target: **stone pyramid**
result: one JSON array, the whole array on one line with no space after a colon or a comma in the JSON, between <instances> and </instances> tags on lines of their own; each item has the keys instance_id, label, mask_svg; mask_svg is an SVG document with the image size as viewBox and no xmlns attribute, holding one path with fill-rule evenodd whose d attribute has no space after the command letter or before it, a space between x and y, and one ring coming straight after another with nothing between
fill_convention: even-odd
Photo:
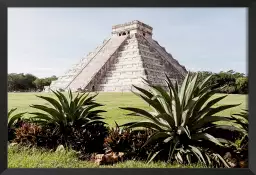
<instances>
[{"instance_id":1,"label":"stone pyramid","mask_svg":"<svg viewBox=\"0 0 256 175\"><path fill-rule=\"evenodd\" d=\"M55 81L53 81L49 88L53 90L66 90L71 89L72 91L83 90L113 92L123 92L132 90L132 85L143 87L145 86L142 80L143 77L153 84L156 84L165 87L165 73L173 81L178 81L178 83L182 82L187 72L184 66L180 65L165 49L166 48L160 46L158 42L152 39L152 32L153 28L139 21L136 20L131 22L113 26L112 29L112 36L104 41L100 46L96 48L94 52L90 53L77 64L61 76Z\"/></svg>"}]
</instances>

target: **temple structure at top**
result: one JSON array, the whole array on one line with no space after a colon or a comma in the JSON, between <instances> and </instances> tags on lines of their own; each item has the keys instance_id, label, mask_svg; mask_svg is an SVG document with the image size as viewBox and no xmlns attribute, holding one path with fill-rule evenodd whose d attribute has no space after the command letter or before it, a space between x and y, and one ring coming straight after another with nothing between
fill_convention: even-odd
<instances>
[{"instance_id":1,"label":"temple structure at top","mask_svg":"<svg viewBox=\"0 0 256 175\"><path fill-rule=\"evenodd\" d=\"M152 38L152 32L153 28L148 25L145 24L141 22L136 20L128 23L116 25L112 27L112 35L115 36L121 36L133 34L137 34L135 33L145 36L143 37L148 37Z\"/></svg>"}]
</instances>

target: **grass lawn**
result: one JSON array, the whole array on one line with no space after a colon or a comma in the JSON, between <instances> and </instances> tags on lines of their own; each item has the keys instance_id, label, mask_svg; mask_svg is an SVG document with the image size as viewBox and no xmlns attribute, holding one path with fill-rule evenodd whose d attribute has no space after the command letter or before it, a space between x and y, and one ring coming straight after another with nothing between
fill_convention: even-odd
<instances>
[{"instance_id":1,"label":"grass lawn","mask_svg":"<svg viewBox=\"0 0 256 175\"><path fill-rule=\"evenodd\" d=\"M106 122L110 124L110 126L114 126L114 122L115 120L118 124L122 124L134 120L138 119L138 117L124 116L128 112L118 108L120 107L138 107L150 110L152 109L142 100L138 97L131 93L121 93L115 92L117 93L101 93L97 96L96 100L100 103L106 105L101 108L107 111L104 115L106 119ZM34 104L46 104L47 102L36 97L35 95L52 96L52 93L8 93L8 111L12 108L18 108L16 112L31 112L36 110L28 106ZM227 104L241 104L240 106L226 110L219 115L230 116L230 114L238 112L242 109L247 108L247 95L241 95L231 94L216 105ZM218 96L222 96L224 94L219 94L212 97L215 98Z\"/></svg>"},{"instance_id":2,"label":"grass lawn","mask_svg":"<svg viewBox=\"0 0 256 175\"><path fill-rule=\"evenodd\" d=\"M74 153L70 152L64 153L47 152L42 150L32 149L26 149L24 148L20 150L14 147L8 149L8 167L11 168L77 168L97 168L98 166L92 163L84 161L80 161L76 158ZM110 126L114 126L114 120L119 124L123 124L132 120L138 120L138 117L128 117L124 115L128 112L119 109L119 107L138 107L146 109L151 110L149 106L142 100L133 94L131 93L101 93L96 97L97 102L106 105L101 108L107 111L104 115L106 119L106 121ZM8 111L12 108L17 108L17 112L34 112L35 109L29 107L29 105L34 104L47 104L46 101L39 99L35 95L51 96L54 94L48 93L8 93ZM203 166L197 165L185 166L177 165L173 165L167 164L163 162L147 164L145 162L131 161L120 163L113 166L99 166L105 168L199 168ZM247 108L247 95L228 95L227 97L217 104L217 106L223 104L241 104L240 106L227 110L218 115L229 116L233 113L240 112L241 109ZM216 94L213 98L223 95L224 94Z\"/></svg>"},{"instance_id":3,"label":"grass lawn","mask_svg":"<svg viewBox=\"0 0 256 175\"><path fill-rule=\"evenodd\" d=\"M105 165L99 166L91 162L85 161L81 161L77 159L75 154L73 151L59 152L49 152L33 148L24 148L19 149L15 146L8 149L8 168L206 168L205 166L197 164L186 166L177 164L173 165L162 162L158 162L152 163L147 164L146 162L138 161L127 161L120 163L112 165Z\"/></svg>"}]
</instances>

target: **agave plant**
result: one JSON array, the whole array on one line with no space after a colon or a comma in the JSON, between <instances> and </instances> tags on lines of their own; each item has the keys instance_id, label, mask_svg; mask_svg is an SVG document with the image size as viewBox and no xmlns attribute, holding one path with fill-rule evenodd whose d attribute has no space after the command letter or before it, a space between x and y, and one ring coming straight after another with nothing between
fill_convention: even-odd
<instances>
[{"instance_id":1,"label":"agave plant","mask_svg":"<svg viewBox=\"0 0 256 175\"><path fill-rule=\"evenodd\" d=\"M248 132L249 125L248 116L248 110L244 110L246 109L243 110L239 113L238 114L234 114L231 116L234 121L234 123L238 125L242 130L242 134L243 134L242 138L238 140L237 148L239 152L242 151L247 151L248 149L248 141L249 143Z\"/></svg>"},{"instance_id":2,"label":"agave plant","mask_svg":"<svg viewBox=\"0 0 256 175\"><path fill-rule=\"evenodd\" d=\"M248 110L243 109L240 113L236 114L234 114L231 116L236 124L240 125L240 126L242 129L244 135L247 136L248 136L248 129L249 125L248 118Z\"/></svg>"},{"instance_id":3,"label":"agave plant","mask_svg":"<svg viewBox=\"0 0 256 175\"><path fill-rule=\"evenodd\" d=\"M18 113L14 115L12 115L17 109L18 108L15 108L11 109L8 113L8 128L13 128L16 123L21 120L21 119L25 113L26 112L20 113Z\"/></svg>"},{"instance_id":4,"label":"agave plant","mask_svg":"<svg viewBox=\"0 0 256 175\"><path fill-rule=\"evenodd\" d=\"M69 89L67 98L62 92L58 91L52 91L57 98L57 99L51 97L41 96L36 96L48 102L52 106L48 107L47 105L31 105L32 108L42 111L43 112L35 112L29 113L35 115L33 118L34 121L43 125L48 125L55 126L56 128L55 132L62 134L65 140L68 134L72 128L78 128L83 127L86 125L97 123L101 123L106 124L100 120L104 118L100 116L100 113L107 111L102 110L93 110L98 107L103 105L96 103L94 99L98 94L90 96L90 94L85 92L81 94L79 92L74 98L70 89Z\"/></svg>"},{"instance_id":5,"label":"agave plant","mask_svg":"<svg viewBox=\"0 0 256 175\"><path fill-rule=\"evenodd\" d=\"M16 129L17 125L19 125L22 120L21 119L25 113L26 112L22 113L18 113L14 115L12 115L17 109L18 108L15 108L11 109L8 113L8 125L7 123L8 129L8 140L12 140L14 137L15 127Z\"/></svg>"},{"instance_id":6,"label":"agave plant","mask_svg":"<svg viewBox=\"0 0 256 175\"><path fill-rule=\"evenodd\" d=\"M155 142L158 143L162 142L169 144L168 149L168 161L175 160L182 163L190 163L193 158L205 164L210 165L212 164L212 160L220 160L227 166L228 166L222 157L217 153L211 152L210 150L203 147L203 143L209 142L219 146L224 146L224 143L228 142L227 140L220 138L216 138L210 131L214 130L216 133L218 128L238 130L239 129L228 124L218 124L219 121L231 122L231 118L216 115L222 111L239 105L240 104L229 105L225 105L214 107L215 104L226 97L226 95L212 99L211 97L217 92L210 90L212 86L209 82L211 75L202 81L198 82L198 74L194 74L188 73L180 87L178 86L177 81L174 84L166 75L167 90L159 86L152 85L146 80L143 81L149 86L149 90L134 86L138 92L133 92L144 100L155 112L149 112L143 109L128 107L120 108L132 112L131 115L143 117L147 120L143 121L138 121L126 123L123 126L130 128L149 128L155 130L154 134L148 139L145 145ZM160 152L165 150L159 150L150 156L149 162L153 160Z\"/></svg>"}]
</instances>

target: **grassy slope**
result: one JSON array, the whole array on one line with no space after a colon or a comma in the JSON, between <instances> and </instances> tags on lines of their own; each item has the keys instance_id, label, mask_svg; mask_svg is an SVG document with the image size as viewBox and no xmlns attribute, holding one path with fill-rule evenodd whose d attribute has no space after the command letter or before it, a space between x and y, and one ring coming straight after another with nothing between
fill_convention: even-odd
<instances>
[{"instance_id":1,"label":"grassy slope","mask_svg":"<svg viewBox=\"0 0 256 175\"><path fill-rule=\"evenodd\" d=\"M131 93L100 93L97 98L97 102L104 104L106 106L100 107L107 111L104 115L106 118L106 122L113 126L115 120L118 124L122 124L129 121L139 119L136 117L126 117L125 115L127 112L120 109L117 107L138 107L146 109L151 110L149 106L142 100L133 94ZM8 93L8 106L9 110L12 108L18 108L16 112L31 112L35 110L31 108L30 109L29 105L34 104L46 104L47 102L36 97L35 95L53 96L51 93ZM239 106L225 111L220 114L228 117L232 113L238 112L242 108L247 108L247 95L232 95L228 96L216 105L225 104L236 104L243 103ZM219 94L214 96L214 98L223 95Z\"/></svg>"}]
</instances>

